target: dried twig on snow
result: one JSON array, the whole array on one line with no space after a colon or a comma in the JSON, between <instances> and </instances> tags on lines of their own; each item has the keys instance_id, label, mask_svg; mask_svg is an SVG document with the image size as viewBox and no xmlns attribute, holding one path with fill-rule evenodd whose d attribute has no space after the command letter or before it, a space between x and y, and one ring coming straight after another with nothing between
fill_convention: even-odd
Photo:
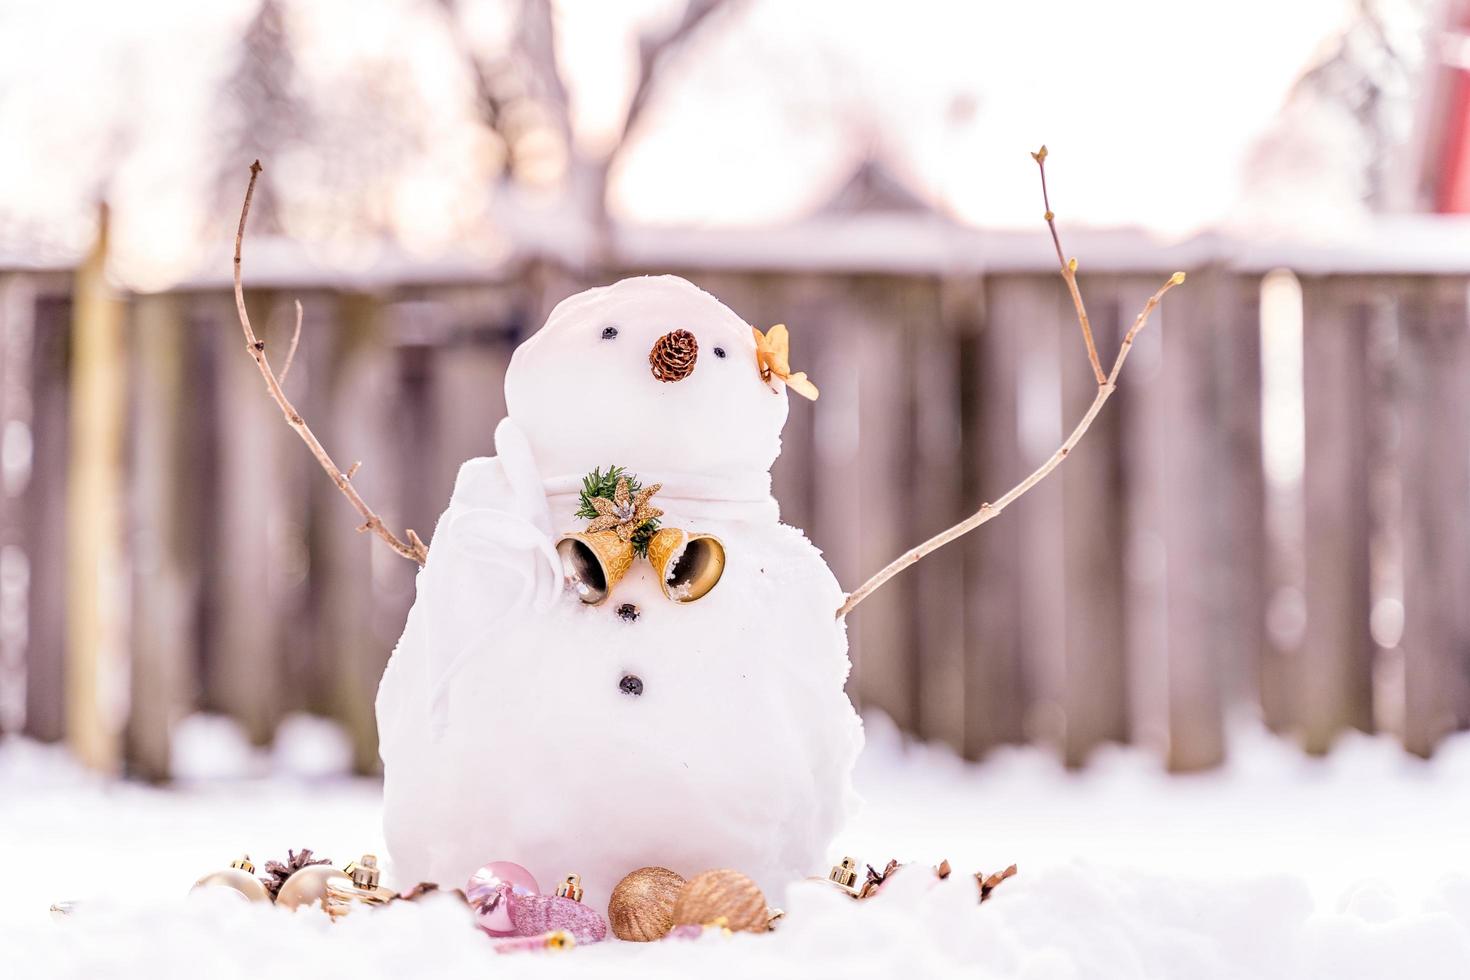
<instances>
[{"instance_id":1,"label":"dried twig on snow","mask_svg":"<svg viewBox=\"0 0 1470 980\"><path fill-rule=\"evenodd\" d=\"M976 873L975 878L979 888L979 901L983 902L990 898L993 891L999 884L1017 873L1017 866L1013 864L1002 871L987 876L982 873Z\"/></svg>"},{"instance_id":2,"label":"dried twig on snow","mask_svg":"<svg viewBox=\"0 0 1470 980\"><path fill-rule=\"evenodd\" d=\"M234 263L234 290L238 314L249 353L263 376L269 393L282 411L287 422L306 444L324 470L364 520L358 531L372 531L399 554L423 565L427 559L427 548L411 528L406 533L406 543L393 534L362 498L352 483L350 474L340 470L287 397L266 356L264 341L258 339L249 320L244 298L241 267L242 245L250 207L261 166L258 160L250 166L250 177L245 196L235 242ZM300 329L301 306L297 302L297 337ZM296 348L293 340L291 352Z\"/></svg>"},{"instance_id":3,"label":"dried twig on snow","mask_svg":"<svg viewBox=\"0 0 1470 980\"><path fill-rule=\"evenodd\" d=\"M862 601L900 572L934 551L991 520L1047 476L1069 455L1115 390L1119 375L1136 337L1160 302L1165 293L1185 280L1184 272L1175 272L1148 300L1125 336L1110 372L1104 375L1099 365L1084 307L1075 281L1076 261L1064 259L1056 233L1052 212L1047 204L1046 219L1051 227L1063 276L1072 294L1088 351L1099 385L1096 396L1081 420L1056 452L1021 482L993 503L984 503L975 514L899 556L850 594L835 614L840 620ZM1044 147L1032 155L1040 166L1045 196L1044 165L1046 151Z\"/></svg>"}]
</instances>

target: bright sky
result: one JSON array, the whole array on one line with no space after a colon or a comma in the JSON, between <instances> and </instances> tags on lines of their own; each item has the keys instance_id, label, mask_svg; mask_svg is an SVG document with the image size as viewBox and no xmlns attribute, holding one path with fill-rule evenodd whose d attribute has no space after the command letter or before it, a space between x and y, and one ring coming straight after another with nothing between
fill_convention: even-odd
<instances>
[{"instance_id":1,"label":"bright sky","mask_svg":"<svg viewBox=\"0 0 1470 980\"><path fill-rule=\"evenodd\" d=\"M853 137L873 132L898 165L962 218L977 225L1031 225L1037 214L1035 176L1026 152L1045 142L1055 154L1048 163L1064 208L1074 219L1096 224L1143 224L1169 230L1187 230L1223 218L1237 197L1242 160L1319 44L1344 22L1344 0L1209 0L1131 0L1121 3L908 0L902 5L829 1L757 4L681 69L687 83L672 86L655 131L631 153L616 190L618 207L648 221L761 222L794 212L846 175ZM565 3L565 58L579 95L578 118L586 132L605 132L619 115L616 94L597 83L611 12L596 0Z\"/></svg>"},{"instance_id":2,"label":"bright sky","mask_svg":"<svg viewBox=\"0 0 1470 980\"><path fill-rule=\"evenodd\" d=\"M820 202L852 167L855 144L878 143L900 171L966 221L985 226L1031 225L1038 209L1029 150L1048 142L1059 213L1076 223L1145 225L1177 233L1225 220L1240 197L1242 162L1314 51L1344 22L1351 0L1170 0L1007 2L750 0L681 57L614 180L613 201L619 215L650 222L747 224L780 221ZM199 189L211 180L220 150L210 122L218 79L234 58L230 47L255 8L252 0L2 0L0 18L0 248L28 231L62 243L86 239L100 160L123 159L112 180L120 245L166 264L193 251ZM433 0L300 0L289 7L306 83L357 90L363 59L407 73L419 103L420 145L385 210L426 246L472 234L485 142L463 106L467 81L447 51ZM680 10L680 0L559 0L559 60L571 90L579 145L598 153L617 129L631 88L637 29ZM464 0L476 36L494 35L501 23L490 0ZM299 157L276 168L284 180L322 169Z\"/></svg>"}]
</instances>

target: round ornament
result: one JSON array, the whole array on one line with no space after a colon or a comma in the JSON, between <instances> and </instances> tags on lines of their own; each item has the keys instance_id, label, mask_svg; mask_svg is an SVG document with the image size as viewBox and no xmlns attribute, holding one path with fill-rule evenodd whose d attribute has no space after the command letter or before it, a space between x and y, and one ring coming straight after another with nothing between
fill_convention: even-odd
<instances>
[{"instance_id":1,"label":"round ornament","mask_svg":"<svg viewBox=\"0 0 1470 980\"><path fill-rule=\"evenodd\" d=\"M560 931L570 933L579 944L599 943L607 937L608 924L597 911L582 902L583 891L579 876L574 874L567 877L557 888L554 896L536 895L512 896L509 905L511 918L518 936L538 936Z\"/></svg>"},{"instance_id":2,"label":"round ornament","mask_svg":"<svg viewBox=\"0 0 1470 980\"><path fill-rule=\"evenodd\" d=\"M344 872L327 864L314 864L298 869L281 885L276 898L277 906L293 909L318 905L325 909L328 883L335 880L345 885L348 881Z\"/></svg>"},{"instance_id":3,"label":"round ornament","mask_svg":"<svg viewBox=\"0 0 1470 980\"><path fill-rule=\"evenodd\" d=\"M233 862L229 868L214 872L199 879L190 890L192 892L210 888L225 888L234 891L247 900L269 902L271 897L265 886L254 876L255 867L246 855Z\"/></svg>"},{"instance_id":4,"label":"round ornament","mask_svg":"<svg viewBox=\"0 0 1470 980\"><path fill-rule=\"evenodd\" d=\"M396 893L380 884L380 872L375 855L365 854L337 876L329 876L325 883L324 908L335 920L362 906L374 907L386 905L399 897Z\"/></svg>"},{"instance_id":5,"label":"round ornament","mask_svg":"<svg viewBox=\"0 0 1470 980\"><path fill-rule=\"evenodd\" d=\"M674 922L680 925L708 925L723 919L725 925L733 931L763 932L767 930L770 916L764 895L754 881L742 873L727 868L704 872L690 879L679 896L674 908Z\"/></svg>"},{"instance_id":6,"label":"round ornament","mask_svg":"<svg viewBox=\"0 0 1470 980\"><path fill-rule=\"evenodd\" d=\"M496 861L483 866L470 878L465 890L467 899L476 912L477 924L492 936L513 936L517 932L510 913L510 899L540 895L539 885L529 871L520 865L506 861Z\"/></svg>"},{"instance_id":7,"label":"round ornament","mask_svg":"<svg viewBox=\"0 0 1470 980\"><path fill-rule=\"evenodd\" d=\"M613 890L608 908L608 917L614 935L623 941L648 942L662 938L674 927L674 906L686 883L685 879L673 872L660 867L645 867L632 872L623 878Z\"/></svg>"}]
</instances>

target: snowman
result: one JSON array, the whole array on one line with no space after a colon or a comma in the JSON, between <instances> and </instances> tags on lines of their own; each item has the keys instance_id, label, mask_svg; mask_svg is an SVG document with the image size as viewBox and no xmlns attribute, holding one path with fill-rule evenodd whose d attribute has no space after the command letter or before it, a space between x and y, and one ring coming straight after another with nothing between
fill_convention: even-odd
<instances>
[{"instance_id":1,"label":"snowman","mask_svg":"<svg viewBox=\"0 0 1470 980\"><path fill-rule=\"evenodd\" d=\"M769 341L719 301L680 277L631 278L567 298L513 356L504 382L508 415L495 430L495 456L466 461L437 527L404 633L383 675L376 706L384 771L385 836L398 880L460 885L490 860L521 863L544 885L579 873L589 902L602 909L619 879L642 866L662 866L687 877L711 868L734 868L754 878L774 903L789 881L826 870L829 845L852 804L851 771L862 742L860 722L843 690L849 667L844 623L834 615L844 595L818 550L799 531L781 523L769 480L788 410L787 387L815 396L803 375L792 375L774 327Z\"/></svg>"}]
</instances>

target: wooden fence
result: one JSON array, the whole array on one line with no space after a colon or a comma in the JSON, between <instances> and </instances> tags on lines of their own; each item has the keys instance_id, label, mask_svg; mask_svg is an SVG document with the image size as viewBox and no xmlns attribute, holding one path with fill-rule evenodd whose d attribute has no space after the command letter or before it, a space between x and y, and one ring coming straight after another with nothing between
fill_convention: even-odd
<instances>
[{"instance_id":1,"label":"wooden fence","mask_svg":"<svg viewBox=\"0 0 1470 980\"><path fill-rule=\"evenodd\" d=\"M1421 756L1470 720L1470 339L1463 274L1304 273L1299 277L1303 368L1285 397L1300 399L1301 480L1269 483L1263 468L1262 263L1197 261L1139 341L1114 400L1059 472L995 522L906 572L852 615L853 697L920 737L945 741L970 758L1004 743L1046 741L1077 766L1102 742L1155 745L1175 770L1202 769L1223 760L1228 716L1250 711L1320 753L1345 729L1389 728ZM373 691L413 596L413 566L356 532L352 513L279 417L243 350L227 288L108 299L86 267L74 275L0 272L0 460L0 724L45 739L68 738L91 764L155 780L168 777L170 726L192 710L227 712L263 744L286 713L305 710L338 718L353 737L359 769L376 768ZM681 271L756 324L791 323L795 358L823 387L819 403L794 402L774 482L785 520L806 529L848 588L905 548L999 495L1055 449L1095 392L1060 278L1036 266L951 273L687 268ZM582 278L533 262L500 281L400 283L370 294L325 288L251 291L249 303L274 344L289 332L291 299L306 305L303 348L287 386L338 462L364 461L356 483L392 525L430 532L462 459L490 452L510 352ZM1172 266L1162 257L1082 278L1104 358Z\"/></svg>"}]
</instances>

